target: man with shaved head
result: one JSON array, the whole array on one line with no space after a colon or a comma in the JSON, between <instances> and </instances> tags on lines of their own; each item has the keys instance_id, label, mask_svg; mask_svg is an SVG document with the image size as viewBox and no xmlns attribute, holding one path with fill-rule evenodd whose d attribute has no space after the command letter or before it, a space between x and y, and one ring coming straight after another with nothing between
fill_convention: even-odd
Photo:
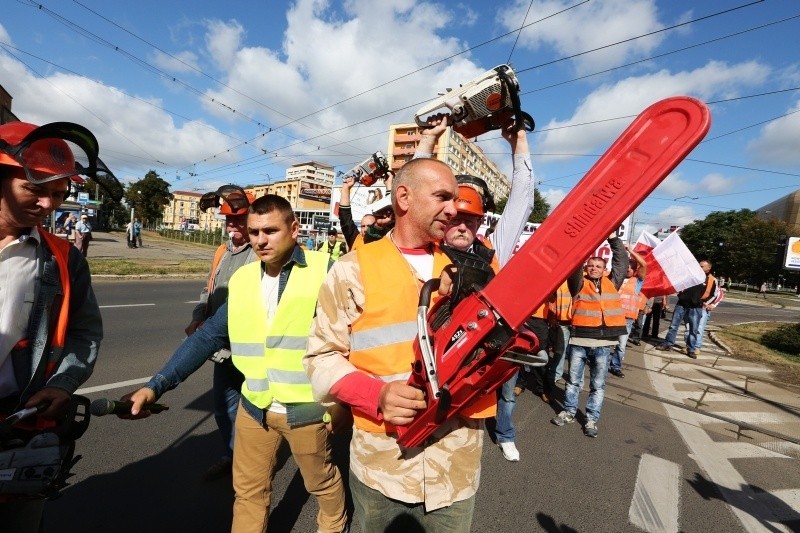
<instances>
[{"instance_id":1,"label":"man with shaved head","mask_svg":"<svg viewBox=\"0 0 800 533\"><path fill-rule=\"evenodd\" d=\"M450 261L438 247L456 210L457 181L448 165L433 159L416 159L404 165L395 177L391 194L397 224L383 239L361 246L335 263L320 291L305 361L315 399L328 404L347 404L355 421L350 452L350 485L355 505L355 517L362 531L411 530L469 532L479 480L484 419L495 414L495 394L480 398L459 416L445 422L423 446L403 450L397 443L396 426L407 425L426 404L423 392L407 384L414 358L413 343L418 330L415 322L420 288L425 281L438 276Z\"/></svg>"}]
</instances>

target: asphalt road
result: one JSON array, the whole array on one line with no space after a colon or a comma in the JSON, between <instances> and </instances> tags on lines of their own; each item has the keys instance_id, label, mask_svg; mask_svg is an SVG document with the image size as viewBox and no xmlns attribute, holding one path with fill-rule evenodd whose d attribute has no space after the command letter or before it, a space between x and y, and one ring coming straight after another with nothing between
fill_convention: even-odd
<instances>
[{"instance_id":1,"label":"asphalt road","mask_svg":"<svg viewBox=\"0 0 800 533\"><path fill-rule=\"evenodd\" d=\"M644 409L635 402L621 402L622 393L609 388L597 439L585 438L578 423L559 428L549 423L556 410L528 392L520 396L515 417L521 462L508 463L487 437L473 528L475 532L574 531L619 532L642 530L632 523L632 514L668 521L663 531L743 531L742 526L706 473L698 466L663 408ZM209 483L200 480L203 471L218 458L222 447L211 413L211 366L207 364L177 389L164 395L170 410L142 421L125 421L112 417L94 417L77 450L84 458L75 466L72 485L46 507L45 532L139 532L229 531L233 496L229 478ZM180 341L203 282L199 280L95 281L95 289L102 309L106 334L96 372L83 388L89 398L116 398L135 388L160 367ZM285 462L274 478L270 532L315 532L316 502L304 492L301 479L287 450L283 450ZM736 316L773 316L773 308L731 305L719 309L713 320L736 320ZM341 438L336 444L338 461L346 466L347 442Z\"/></svg>"}]
</instances>

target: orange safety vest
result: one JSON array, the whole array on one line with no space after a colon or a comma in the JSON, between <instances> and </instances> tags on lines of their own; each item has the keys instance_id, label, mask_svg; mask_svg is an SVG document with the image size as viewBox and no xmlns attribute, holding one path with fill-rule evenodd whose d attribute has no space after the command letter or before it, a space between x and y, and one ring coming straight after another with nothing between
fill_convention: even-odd
<instances>
[{"instance_id":1,"label":"orange safety vest","mask_svg":"<svg viewBox=\"0 0 800 533\"><path fill-rule=\"evenodd\" d=\"M572 325L580 328L621 327L626 329L625 315L623 310L619 293L608 277L601 277L601 290L598 291L593 281L585 278L581 290L574 298Z\"/></svg>"},{"instance_id":2,"label":"orange safety vest","mask_svg":"<svg viewBox=\"0 0 800 533\"><path fill-rule=\"evenodd\" d=\"M39 225L38 230L43 240L52 254L58 266L59 272L59 276L62 292L61 306L58 312L55 330L51 336L51 346L62 348L65 343L67 330L69 323L69 304L71 296L71 282L68 267L68 262L70 250L72 246L68 241L47 232ZM48 361L48 366L46 372L48 379L56 369L56 361Z\"/></svg>"},{"instance_id":3,"label":"orange safety vest","mask_svg":"<svg viewBox=\"0 0 800 533\"><path fill-rule=\"evenodd\" d=\"M495 250L492 243L490 239L478 235L478 241L482 244L487 248L491 250ZM499 260L496 253L495 253L492 258L490 265L494 272L498 273L500 269Z\"/></svg>"},{"instance_id":4,"label":"orange safety vest","mask_svg":"<svg viewBox=\"0 0 800 533\"><path fill-rule=\"evenodd\" d=\"M641 293L637 294L636 291L636 286L639 280L636 276L632 276L625 279L619 291L620 301L626 318L635 320L638 316L639 311L641 307Z\"/></svg>"},{"instance_id":5,"label":"orange safety vest","mask_svg":"<svg viewBox=\"0 0 800 533\"><path fill-rule=\"evenodd\" d=\"M418 333L416 319L421 285L415 273L390 238L385 238L363 245L356 250L364 291L365 301L362 313L353 323L351 328L349 361L360 370L385 382L408 379L414 359L413 343ZM354 425L362 430L378 433L391 433L395 431L393 425L377 419L372 415L353 408ZM481 397L460 413L472 418L489 418L496 414L496 394L490 394ZM450 262L449 258L435 245L433 276L437 277Z\"/></svg>"},{"instance_id":6,"label":"orange safety vest","mask_svg":"<svg viewBox=\"0 0 800 533\"><path fill-rule=\"evenodd\" d=\"M227 244L221 244L217 249L214 256L212 263L210 274L207 287L207 291L209 295L213 292L215 278L218 266L227 250Z\"/></svg>"},{"instance_id":7,"label":"orange safety vest","mask_svg":"<svg viewBox=\"0 0 800 533\"><path fill-rule=\"evenodd\" d=\"M703 302L711 296L711 292L713 287L716 280L711 274L707 275L706 286L705 290L701 298Z\"/></svg>"},{"instance_id":8,"label":"orange safety vest","mask_svg":"<svg viewBox=\"0 0 800 533\"><path fill-rule=\"evenodd\" d=\"M549 311L550 315L560 322L571 322L573 311L573 299L568 287L568 283L566 281L561 284L548 303Z\"/></svg>"},{"instance_id":9,"label":"orange safety vest","mask_svg":"<svg viewBox=\"0 0 800 533\"><path fill-rule=\"evenodd\" d=\"M365 244L363 236L359 233L356 237L351 247L351 251L355 250Z\"/></svg>"},{"instance_id":10,"label":"orange safety vest","mask_svg":"<svg viewBox=\"0 0 800 533\"><path fill-rule=\"evenodd\" d=\"M536 318L547 319L548 305L545 303L540 306L540 307L536 309L532 315L533 318Z\"/></svg>"}]
</instances>

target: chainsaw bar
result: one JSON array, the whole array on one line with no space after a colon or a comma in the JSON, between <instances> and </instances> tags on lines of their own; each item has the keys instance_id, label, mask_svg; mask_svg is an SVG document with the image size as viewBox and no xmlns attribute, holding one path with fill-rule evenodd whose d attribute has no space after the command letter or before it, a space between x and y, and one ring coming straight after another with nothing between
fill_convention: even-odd
<instances>
[{"instance_id":1,"label":"chainsaw bar","mask_svg":"<svg viewBox=\"0 0 800 533\"><path fill-rule=\"evenodd\" d=\"M703 103L691 97L674 97L657 102L642 112L611 146L498 274L480 291L467 297L454 308L450 321L432 333L438 394L432 394L427 373L415 371L425 366L416 363L408 384L425 390L427 405L408 426L397 426L398 444L407 448L421 445L444 421L454 416L476 399L497 389L516 371L517 366L499 359L508 351L513 353L536 347L520 330L523 323L581 264L586 258L669 174L693 149L710 129L710 113ZM415 362L421 359L419 342L415 342Z\"/></svg>"}]
</instances>

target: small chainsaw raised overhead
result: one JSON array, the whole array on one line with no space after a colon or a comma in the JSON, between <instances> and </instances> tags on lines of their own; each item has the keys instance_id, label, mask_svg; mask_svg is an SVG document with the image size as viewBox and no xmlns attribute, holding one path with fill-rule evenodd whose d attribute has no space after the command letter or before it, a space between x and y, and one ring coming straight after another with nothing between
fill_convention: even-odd
<instances>
[{"instance_id":1,"label":"small chainsaw raised overhead","mask_svg":"<svg viewBox=\"0 0 800 533\"><path fill-rule=\"evenodd\" d=\"M428 117L443 108L447 108L450 114L451 124L455 130L467 138L474 138L488 131L499 129L512 118L528 131L533 131L535 125L532 117L521 109L519 94L520 89L518 81L511 67L505 64L488 71L456 89L448 89L445 94L418 110L414 118L418 125L424 127Z\"/></svg>"},{"instance_id":2,"label":"small chainsaw raised overhead","mask_svg":"<svg viewBox=\"0 0 800 533\"><path fill-rule=\"evenodd\" d=\"M377 151L362 162L358 164L342 177L347 178L352 177L357 182L367 187L371 186L379 179L384 179L389 176L390 169L386 158L382 152Z\"/></svg>"}]
</instances>

